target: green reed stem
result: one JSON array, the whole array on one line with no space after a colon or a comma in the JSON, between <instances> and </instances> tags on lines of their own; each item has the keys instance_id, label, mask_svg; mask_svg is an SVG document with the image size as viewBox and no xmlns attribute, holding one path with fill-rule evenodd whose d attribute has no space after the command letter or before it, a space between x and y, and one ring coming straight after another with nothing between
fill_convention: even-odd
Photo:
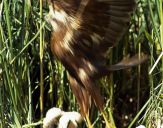
<instances>
[{"instance_id":1,"label":"green reed stem","mask_svg":"<svg viewBox=\"0 0 163 128\"><path fill-rule=\"evenodd\" d=\"M44 94L43 96L44 89L43 85L44 87L43 73L43 43L44 45L43 38L43 29L41 29L40 32L40 106L41 120L43 117L43 111L44 107L43 109L44 104L43 103L43 98ZM43 21L42 23L43 13L43 9L42 11L43 7L43 2L44 1L40 0L40 28L41 28Z\"/></svg>"},{"instance_id":2,"label":"green reed stem","mask_svg":"<svg viewBox=\"0 0 163 128\"><path fill-rule=\"evenodd\" d=\"M9 45L10 50L9 48L11 55L11 59L13 55L12 49L13 49L12 41L12 37L11 26L11 22L9 21L11 21L9 13L9 9L8 0L4 0L4 8L6 20L7 26L8 35L9 39L10 47Z\"/></svg>"}]
</instances>

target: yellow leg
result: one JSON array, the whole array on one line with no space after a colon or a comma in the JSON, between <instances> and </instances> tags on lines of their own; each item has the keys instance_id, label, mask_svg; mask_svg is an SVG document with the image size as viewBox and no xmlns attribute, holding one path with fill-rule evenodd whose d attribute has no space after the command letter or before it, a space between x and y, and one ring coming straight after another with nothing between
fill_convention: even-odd
<instances>
[{"instance_id":1,"label":"yellow leg","mask_svg":"<svg viewBox=\"0 0 163 128\"><path fill-rule=\"evenodd\" d=\"M109 122L109 120L108 120L104 110L102 110L101 113L104 119L106 124L106 128L116 128L112 126Z\"/></svg>"},{"instance_id":2,"label":"yellow leg","mask_svg":"<svg viewBox=\"0 0 163 128\"><path fill-rule=\"evenodd\" d=\"M87 121L88 128L93 128L93 127L89 118L88 114L87 113L85 119L86 117L86 123Z\"/></svg>"}]
</instances>

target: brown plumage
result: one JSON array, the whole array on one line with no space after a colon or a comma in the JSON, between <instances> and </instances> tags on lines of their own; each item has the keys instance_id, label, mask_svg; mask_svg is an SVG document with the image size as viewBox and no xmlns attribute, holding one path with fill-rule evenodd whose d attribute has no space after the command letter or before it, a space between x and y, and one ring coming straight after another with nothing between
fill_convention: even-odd
<instances>
[{"instance_id":1,"label":"brown plumage","mask_svg":"<svg viewBox=\"0 0 163 128\"><path fill-rule=\"evenodd\" d=\"M96 80L112 71L131 67L139 64L145 61L147 57L142 55L140 60L138 56L129 59L123 60L119 64L109 66L105 64L106 58L106 53L108 49L116 45L121 38L125 31L127 27L130 20L130 13L132 12L135 5L135 0L49 0L50 7L50 11L47 17L47 21L52 24L53 30L51 40L51 49L53 53L61 62L65 67L69 74L69 79L71 87L73 92L76 97L81 109L82 114L88 113L88 110L90 106L90 97L93 99L97 107L101 110L103 109L103 99L100 93L98 88L95 83Z\"/></svg>"}]
</instances>

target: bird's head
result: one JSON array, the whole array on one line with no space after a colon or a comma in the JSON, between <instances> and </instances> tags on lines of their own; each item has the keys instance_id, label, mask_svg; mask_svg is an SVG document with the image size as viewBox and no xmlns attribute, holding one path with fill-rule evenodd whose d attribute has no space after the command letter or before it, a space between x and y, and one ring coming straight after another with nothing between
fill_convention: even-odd
<instances>
[{"instance_id":1,"label":"bird's head","mask_svg":"<svg viewBox=\"0 0 163 128\"><path fill-rule=\"evenodd\" d=\"M45 19L48 23L52 25L53 30L56 31L59 29L59 24L66 24L68 16L68 15L64 10L64 9L57 5L58 4L52 3L50 4L49 5L49 12L45 18Z\"/></svg>"},{"instance_id":2,"label":"bird's head","mask_svg":"<svg viewBox=\"0 0 163 128\"><path fill-rule=\"evenodd\" d=\"M78 20L75 19L75 15L77 11L78 7L80 3L80 0L65 0L64 2L59 0L49 0L49 12L45 18L46 21L50 24L51 24L52 27L55 32L59 31L60 28L63 28L63 26L72 27L73 29L75 25L75 28L77 28Z\"/></svg>"}]
</instances>

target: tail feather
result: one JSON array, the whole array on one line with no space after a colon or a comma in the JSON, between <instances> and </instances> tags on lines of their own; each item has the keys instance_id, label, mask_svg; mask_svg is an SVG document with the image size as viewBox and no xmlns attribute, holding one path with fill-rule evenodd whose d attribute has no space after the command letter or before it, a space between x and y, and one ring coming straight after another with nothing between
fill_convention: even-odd
<instances>
[{"instance_id":1,"label":"tail feather","mask_svg":"<svg viewBox=\"0 0 163 128\"><path fill-rule=\"evenodd\" d=\"M81 110L80 110L82 115L85 116L85 114L87 114L89 110L90 104L90 96L86 89L81 86L79 82L73 77L72 77L70 74L68 78L69 78L70 85L73 92L76 98Z\"/></svg>"}]
</instances>

